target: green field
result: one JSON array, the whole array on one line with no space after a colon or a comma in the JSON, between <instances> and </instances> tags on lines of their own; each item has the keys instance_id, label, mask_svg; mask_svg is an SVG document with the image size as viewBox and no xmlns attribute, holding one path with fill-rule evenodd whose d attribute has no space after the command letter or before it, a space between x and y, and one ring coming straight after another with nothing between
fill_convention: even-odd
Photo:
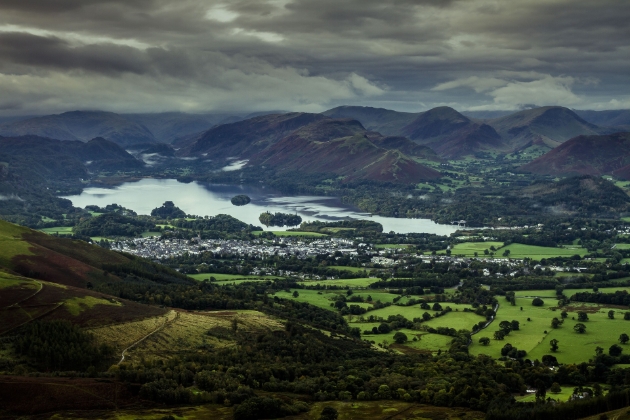
<instances>
[{"instance_id":1,"label":"green field","mask_svg":"<svg viewBox=\"0 0 630 420\"><path fill-rule=\"evenodd\" d=\"M497 249L501 248L505 244L502 242L466 242L462 243L459 243L453 246L451 250L451 255L463 255L467 257L473 257L476 251L479 257L484 257L484 250L487 249L490 251L490 247L493 246ZM494 255L499 255L496 251Z\"/></svg>"},{"instance_id":2,"label":"green field","mask_svg":"<svg viewBox=\"0 0 630 420\"><path fill-rule=\"evenodd\" d=\"M300 282L300 284L313 286L314 285L319 285L323 288L326 286L339 286L343 287L347 286L354 287L367 288L371 284L380 280L377 278L358 278L356 279L346 279L324 280L312 280Z\"/></svg>"},{"instance_id":3,"label":"green field","mask_svg":"<svg viewBox=\"0 0 630 420\"><path fill-rule=\"evenodd\" d=\"M265 232L270 232L277 236L291 236L314 237L325 237L329 235L315 232L307 232L287 231L267 231ZM260 236L263 232L264 231L253 231L252 234L256 236Z\"/></svg>"},{"instance_id":4,"label":"green field","mask_svg":"<svg viewBox=\"0 0 630 420\"><path fill-rule=\"evenodd\" d=\"M62 227L58 227L44 228L39 230L41 231L48 234L72 234L73 232L73 227L67 227L63 226Z\"/></svg>"},{"instance_id":5,"label":"green field","mask_svg":"<svg viewBox=\"0 0 630 420\"><path fill-rule=\"evenodd\" d=\"M555 290L522 290L514 292L516 297L537 297L553 299L553 302L547 302L555 304L556 299L556 295ZM564 294L569 297L576 293L587 292L592 292L592 288L586 288L582 289L565 289ZM613 293L617 291L624 290L630 290L630 287L611 287L609 288L600 288L598 292L605 293Z\"/></svg>"},{"instance_id":6,"label":"green field","mask_svg":"<svg viewBox=\"0 0 630 420\"><path fill-rule=\"evenodd\" d=\"M258 279L269 280L282 278L275 276L264 276L242 275L227 274L213 273L200 273L198 274L190 274L187 276L200 281L206 279L210 279L210 277L214 277L218 282L234 280L253 280Z\"/></svg>"},{"instance_id":7,"label":"green field","mask_svg":"<svg viewBox=\"0 0 630 420\"><path fill-rule=\"evenodd\" d=\"M542 307L535 307L531 305L531 299L523 298L517 298L515 307L504 301L500 301L501 305L495 320L487 329L473 336L473 342L470 348L471 354L487 354L496 358L500 357L500 350L507 342L521 350L527 351L527 358L540 360L545 354L553 354L562 363L577 363L586 361L594 356L596 347L600 346L607 352L610 346L618 343L618 338L621 333L630 333L630 322L623 320L623 311L616 308L616 316L614 320L608 319L607 315L608 309L603 308L594 313L589 313L589 321L585 322L587 329L586 333L582 334L576 333L572 328L579 321L571 319L577 316L575 307L568 311L569 315L562 326L556 329L551 328L551 320L555 317L560 318L560 310L554 311L549 308L556 304L555 299L546 301ZM511 332L503 341L492 340L494 332L498 330L499 323L505 320L509 321L516 320L520 321L520 330ZM559 350L555 353L551 353L549 343L553 338L558 340ZM478 343L479 338L485 336L491 338L490 346L483 346ZM594 305L584 304L580 306L592 310L598 307ZM625 352L630 352L630 346L623 346ZM523 311L519 310L522 305Z\"/></svg>"},{"instance_id":8,"label":"green field","mask_svg":"<svg viewBox=\"0 0 630 420\"><path fill-rule=\"evenodd\" d=\"M630 249L630 244L622 243L615 245L615 249L619 249L624 250Z\"/></svg>"},{"instance_id":9,"label":"green field","mask_svg":"<svg viewBox=\"0 0 630 420\"><path fill-rule=\"evenodd\" d=\"M505 250L510 250L510 258L522 259L523 258L530 258L534 260L539 260L544 258L559 257L570 257L577 254L583 257L589 252L586 249L576 246L562 248L546 247L528 245L518 244L510 244L497 253L496 256L501 256Z\"/></svg>"},{"instance_id":10,"label":"green field","mask_svg":"<svg viewBox=\"0 0 630 420\"><path fill-rule=\"evenodd\" d=\"M548 390L546 396L553 399L557 400L561 402L566 402L573 393L575 387L571 386L561 386L562 391L559 393L553 393ZM535 393L531 393L524 396L518 396L514 398L520 402L536 402Z\"/></svg>"}]
</instances>

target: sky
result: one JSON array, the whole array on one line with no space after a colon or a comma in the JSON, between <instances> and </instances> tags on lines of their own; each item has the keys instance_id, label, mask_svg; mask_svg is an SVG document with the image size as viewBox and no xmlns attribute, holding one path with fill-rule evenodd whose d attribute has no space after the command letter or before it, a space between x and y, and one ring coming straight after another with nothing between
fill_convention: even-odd
<instances>
[{"instance_id":1,"label":"sky","mask_svg":"<svg viewBox=\"0 0 630 420\"><path fill-rule=\"evenodd\" d=\"M533 106L560 105L575 109L630 109L630 5L627 0L245 0L216 1L198 0L0 0L0 115L37 115L75 110L104 110L124 113L176 111L196 113L281 110L319 112L340 105L361 105L416 112L445 105L461 110L517 110Z\"/></svg>"}]
</instances>

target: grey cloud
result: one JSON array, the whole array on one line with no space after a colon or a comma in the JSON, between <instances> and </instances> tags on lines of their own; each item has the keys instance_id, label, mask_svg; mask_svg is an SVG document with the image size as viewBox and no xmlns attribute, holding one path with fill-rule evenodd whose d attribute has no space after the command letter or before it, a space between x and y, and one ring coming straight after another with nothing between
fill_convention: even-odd
<instances>
[{"instance_id":1,"label":"grey cloud","mask_svg":"<svg viewBox=\"0 0 630 420\"><path fill-rule=\"evenodd\" d=\"M431 0L218 0L211 2L201 0L72 0L46 1L26 0L0 0L0 25L14 25L0 33L0 96L9 93L25 108L80 106L82 100L73 81L63 78L72 76L96 91L101 86L120 93L112 102L141 110L157 108L201 111L226 107L293 109L321 109L347 102L414 110L445 104L461 108L502 106L517 107L517 95L531 101L546 92L540 100L579 107L625 104L630 98L630 25L630 9L613 0L518 0L507 2L484 0L451 1ZM66 102L56 97L64 92L42 82L42 92L30 92L26 86L9 89L2 75L18 74L26 81L63 80L69 94ZM230 12L227 19L208 19L206 13L216 6ZM540 76L527 80L515 73L535 72ZM278 98L268 98L276 89ZM286 83L299 83L304 86L290 86Z\"/></svg>"}]
</instances>

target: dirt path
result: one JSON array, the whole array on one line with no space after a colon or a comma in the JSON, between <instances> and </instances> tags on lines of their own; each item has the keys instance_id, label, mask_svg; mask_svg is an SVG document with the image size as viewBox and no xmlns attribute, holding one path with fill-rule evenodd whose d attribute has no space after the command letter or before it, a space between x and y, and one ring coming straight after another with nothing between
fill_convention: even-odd
<instances>
[{"instance_id":1,"label":"dirt path","mask_svg":"<svg viewBox=\"0 0 630 420\"><path fill-rule=\"evenodd\" d=\"M179 313L178 311L173 319L166 319L164 323L153 331L144 336L123 350L121 354L121 358L117 365L120 365L124 361L126 352L139 344L154 334L162 330L169 324L173 322L179 318Z\"/></svg>"}]
</instances>

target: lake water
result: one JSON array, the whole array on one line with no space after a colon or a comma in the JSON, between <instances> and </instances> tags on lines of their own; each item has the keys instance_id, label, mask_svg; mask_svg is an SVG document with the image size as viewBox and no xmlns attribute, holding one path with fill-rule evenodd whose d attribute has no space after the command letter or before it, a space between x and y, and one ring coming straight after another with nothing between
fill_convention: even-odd
<instances>
[{"instance_id":1,"label":"lake water","mask_svg":"<svg viewBox=\"0 0 630 420\"><path fill-rule=\"evenodd\" d=\"M188 214L203 216L214 216L218 214L228 214L246 223L261 226L258 217L264 211L299 214L304 221L333 221L351 219L371 220L382 224L385 232L393 231L399 233L433 233L443 235L451 234L457 230L456 226L437 224L428 219L406 219L375 216L362 212L356 208L342 203L339 199L332 197L308 196L287 196L260 187L248 186L189 183L180 183L173 179L144 179L137 182L128 182L112 189L102 188L87 188L79 195L63 197L72 201L74 206L83 208L88 205L97 205L101 207L114 203L133 210L139 214L150 214L151 210L162 205L166 201L171 201ZM238 194L248 195L252 202L245 206L233 206L229 199ZM288 228L269 227L264 230L284 230Z\"/></svg>"}]
</instances>

